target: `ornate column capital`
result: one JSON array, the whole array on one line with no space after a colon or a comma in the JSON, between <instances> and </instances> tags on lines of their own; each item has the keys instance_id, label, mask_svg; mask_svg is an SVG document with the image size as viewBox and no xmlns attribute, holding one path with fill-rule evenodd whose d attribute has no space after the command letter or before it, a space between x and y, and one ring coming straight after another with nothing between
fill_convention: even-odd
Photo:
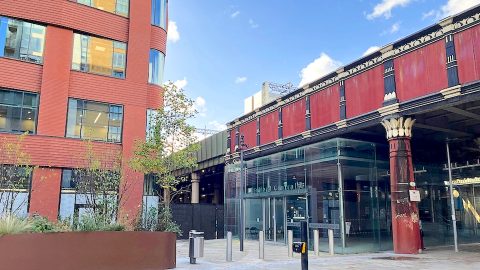
<instances>
[{"instance_id":1,"label":"ornate column capital","mask_svg":"<svg viewBox=\"0 0 480 270\"><path fill-rule=\"evenodd\" d=\"M411 138L412 134L412 127L416 120L410 117L397 117L399 118L394 118L384 119L381 123L385 129L387 134L387 139L392 139L400 137L407 137Z\"/></svg>"}]
</instances>

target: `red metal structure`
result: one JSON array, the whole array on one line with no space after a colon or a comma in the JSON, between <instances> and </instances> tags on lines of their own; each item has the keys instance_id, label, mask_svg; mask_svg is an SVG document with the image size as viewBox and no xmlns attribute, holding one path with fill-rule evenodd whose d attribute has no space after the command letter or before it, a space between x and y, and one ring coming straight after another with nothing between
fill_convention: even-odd
<instances>
[{"instance_id":1,"label":"red metal structure","mask_svg":"<svg viewBox=\"0 0 480 270\"><path fill-rule=\"evenodd\" d=\"M155 109L162 105L162 89L159 84L149 83L149 53L152 49L165 55L166 49L166 26L157 26L151 21L152 3L162 3L166 5L166 1L128 1L116 0L93 3L89 6L69 0L41 1L17 0L5 0L0 2L0 17L11 26L11 22L31 23L45 28L44 45L39 45L43 50L43 60L37 63L0 55L0 90L38 94L38 114L35 130L24 140L24 148L30 154L32 163L38 167L33 173L29 203L29 212L41 214L53 220L57 219L59 206L62 169L79 166L74 159L82 150L82 143L80 139L66 137L69 99L85 100L106 104L114 104L123 108L123 119L121 126L120 141L110 142L97 141L93 146L100 151L120 150L124 158L123 170L128 171L125 160L131 156L135 140L145 139L147 109ZM123 44L127 47L124 60L113 53L114 68L120 61L124 66L123 77L94 74L75 70L72 66L72 60L77 52L73 52L75 35L79 33L97 39ZM128 172L128 198L124 205L123 214L132 217L141 209L143 190L143 174ZM96 53L105 52L103 45L89 46L89 61L94 61ZM0 139L12 140L18 135L8 132L0 134Z\"/></svg>"},{"instance_id":2,"label":"red metal structure","mask_svg":"<svg viewBox=\"0 0 480 270\"><path fill-rule=\"evenodd\" d=\"M227 162L236 162L239 158L239 137L243 135L249 149L243 152L247 160L287 150L339 136L357 138L371 133L372 137L385 134L383 129L379 129L380 123L389 122L385 125L390 146L390 178L393 242L395 253L417 253L420 248L420 239L417 203L409 201L409 189L415 189L414 172L410 142L412 126L439 132L462 133L443 127L426 126L426 118L420 117L426 113L471 102L479 98L480 84L480 56L480 7L476 7L459 14L449 17L434 25L387 46L311 83L229 123ZM414 124L410 116L419 116L423 123ZM260 123L257 129L253 128L256 122ZM473 117L472 113L463 115Z\"/></svg>"}]
</instances>

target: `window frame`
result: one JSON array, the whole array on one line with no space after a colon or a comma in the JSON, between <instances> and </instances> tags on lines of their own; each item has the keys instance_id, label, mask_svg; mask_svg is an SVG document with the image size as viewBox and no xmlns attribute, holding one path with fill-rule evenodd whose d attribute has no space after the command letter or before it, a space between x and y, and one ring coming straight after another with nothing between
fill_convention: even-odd
<instances>
[{"instance_id":1,"label":"window frame","mask_svg":"<svg viewBox=\"0 0 480 270\"><path fill-rule=\"evenodd\" d=\"M123 104L119 104L103 102L96 101L92 100L80 99L72 97L69 97L68 100L67 112L65 134L65 138L81 140L90 140L96 142L101 142L115 144L122 144L123 142L124 121L124 117L125 107ZM82 137L83 122L83 118L81 119L80 124L80 133L79 137L69 136L68 132L69 132L68 122L69 122L70 102L72 100L95 103L109 106L108 107L108 112L106 112L108 115L108 122L107 129L106 140L98 139L87 137ZM121 127L119 137L119 141L115 141L109 140L110 134L110 125L111 121L110 115L112 114L111 109L113 107L121 107L121 113L122 117L121 122ZM82 104L82 116L85 109ZM78 105L77 108L78 111ZM118 114L120 113L115 113Z\"/></svg>"},{"instance_id":2,"label":"window frame","mask_svg":"<svg viewBox=\"0 0 480 270\"><path fill-rule=\"evenodd\" d=\"M17 21L22 23L22 28L24 27L23 24L26 23L30 24L30 30L28 42L27 55L28 57L30 50L31 44L32 26L38 26L43 27L43 41L41 45L42 49L42 55L39 62L30 61L25 59L20 58L20 55L18 58L9 56L5 56L6 40L7 36L5 36L5 40L0 41L0 58L10 59L27 63L39 65L43 65L45 56L45 49L47 30L47 25L39 23L21 19L14 18L6 16L2 16L0 13L0 30L2 23L3 19L6 19L6 28L8 32L8 24L9 20ZM19 49L21 48L21 44L22 40L23 32L19 39L20 45Z\"/></svg>"},{"instance_id":3,"label":"window frame","mask_svg":"<svg viewBox=\"0 0 480 270\"><path fill-rule=\"evenodd\" d=\"M93 5L92 0L89 0L90 4L88 4L82 3L77 0L70 0L73 2L80 5L95 9L100 11L119 16L123 18L127 18L128 19L130 15L130 0L127 0L128 5L127 8L127 13L126 15L122 15L122 14L118 12L118 4L119 0L113 0L114 2L115 10L116 11L112 12L102 9L98 8Z\"/></svg>"},{"instance_id":4,"label":"window frame","mask_svg":"<svg viewBox=\"0 0 480 270\"><path fill-rule=\"evenodd\" d=\"M168 0L151 0L151 25L162 28L166 31L168 26ZM157 3L160 4L160 8L162 3L164 3L164 14L163 14L161 14L161 9L159 14L156 14ZM156 22L156 18L157 16L159 20L158 25ZM166 18L162 21L162 17L162 15ZM165 23L162 27L162 22Z\"/></svg>"},{"instance_id":5,"label":"window frame","mask_svg":"<svg viewBox=\"0 0 480 270\"><path fill-rule=\"evenodd\" d=\"M81 32L74 32L72 38L73 39L71 64L70 65L70 70L78 72L84 73L111 78L126 80L127 78L127 72L128 50L128 43L120 41ZM112 43L112 52L111 57L112 59L110 68L111 72L110 75L94 72L92 72L89 68L91 64L89 61L91 57L89 54L90 38L94 38L108 41ZM115 63L115 49L121 49L114 46L117 44L123 44L125 48L124 70L123 77L115 76L114 61ZM79 51L80 49L79 56L80 63L74 63L75 51L75 41L76 35L79 35ZM86 44L86 48L84 52L82 44L85 42L84 38L87 37ZM74 68L74 64L78 64L78 69ZM82 61L85 60L85 63Z\"/></svg>"},{"instance_id":6,"label":"window frame","mask_svg":"<svg viewBox=\"0 0 480 270\"><path fill-rule=\"evenodd\" d=\"M40 99L39 97L39 93L24 91L7 89L5 88L0 88L0 92L1 91L9 92L15 94L15 93L19 93L22 95L21 104L20 106L16 105L12 105L8 104L0 103L1 106L19 108L20 110L20 115L19 120L22 121L23 119L23 113L24 109L30 109L34 111L33 120L34 124L34 128L32 132L31 132L27 130L23 130L15 131L11 129L9 130L0 130L0 134L22 134L26 132L29 134L33 135L37 134L38 115L39 111L39 103ZM24 104L25 98L25 94L35 95L35 101L36 107L30 106L25 106Z\"/></svg>"},{"instance_id":7,"label":"window frame","mask_svg":"<svg viewBox=\"0 0 480 270\"><path fill-rule=\"evenodd\" d=\"M162 86L164 77L165 69L165 58L166 58L165 54L161 51L156 49L150 48L149 52L149 56L148 77L148 83L152 85ZM158 78L159 82L157 83L153 82L153 74L155 74L154 69L152 64L152 71L150 71L151 62L152 58L152 51L153 53L157 52L163 56L162 66L161 68L162 72L161 74L161 78ZM158 72L156 72L157 74L158 76Z\"/></svg>"}]
</instances>

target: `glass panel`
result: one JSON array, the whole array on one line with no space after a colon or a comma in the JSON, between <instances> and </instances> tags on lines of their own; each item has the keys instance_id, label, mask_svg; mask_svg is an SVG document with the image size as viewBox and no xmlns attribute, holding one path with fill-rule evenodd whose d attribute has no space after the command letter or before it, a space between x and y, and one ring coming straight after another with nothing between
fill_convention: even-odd
<instances>
[{"instance_id":1,"label":"glass panel","mask_svg":"<svg viewBox=\"0 0 480 270\"><path fill-rule=\"evenodd\" d=\"M5 17L0 17L0 57L3 57L4 55L6 41L8 24L8 19Z\"/></svg>"},{"instance_id":2,"label":"glass panel","mask_svg":"<svg viewBox=\"0 0 480 270\"><path fill-rule=\"evenodd\" d=\"M258 240L259 231L263 230L263 214L262 199L246 199L245 202L245 213L246 217L245 228L245 238L247 239Z\"/></svg>"},{"instance_id":3,"label":"glass panel","mask_svg":"<svg viewBox=\"0 0 480 270\"><path fill-rule=\"evenodd\" d=\"M166 21L167 13L166 15L167 7L167 0L152 0L152 24L163 28L166 29Z\"/></svg>"},{"instance_id":4,"label":"glass panel","mask_svg":"<svg viewBox=\"0 0 480 270\"><path fill-rule=\"evenodd\" d=\"M35 63L42 63L45 37L45 27L40 25L34 24L13 19L1 18L0 27L0 49L1 51L0 56L4 56L18 59Z\"/></svg>"},{"instance_id":5,"label":"glass panel","mask_svg":"<svg viewBox=\"0 0 480 270\"><path fill-rule=\"evenodd\" d=\"M115 13L116 6L115 4L116 0L93 0L93 7L97 8L98 9L106 11L111 13Z\"/></svg>"},{"instance_id":6,"label":"glass panel","mask_svg":"<svg viewBox=\"0 0 480 270\"><path fill-rule=\"evenodd\" d=\"M124 43L118 42L114 42L114 46L113 65L113 76L116 77L123 78L125 77L125 73L126 53L126 44Z\"/></svg>"},{"instance_id":7,"label":"glass panel","mask_svg":"<svg viewBox=\"0 0 480 270\"><path fill-rule=\"evenodd\" d=\"M9 108L3 105L0 105L0 131L8 131L7 123L8 119L7 116L7 108Z\"/></svg>"},{"instance_id":8,"label":"glass panel","mask_svg":"<svg viewBox=\"0 0 480 270\"><path fill-rule=\"evenodd\" d=\"M89 38L88 54L89 70L90 72L109 76L112 75L113 47L113 42L110 40L102 39L94 37Z\"/></svg>"},{"instance_id":9,"label":"glass panel","mask_svg":"<svg viewBox=\"0 0 480 270\"><path fill-rule=\"evenodd\" d=\"M156 50L152 49L150 51L149 73L149 83L160 85L161 85L163 81L164 67L164 62L165 58L164 54Z\"/></svg>"},{"instance_id":10,"label":"glass panel","mask_svg":"<svg viewBox=\"0 0 480 270\"><path fill-rule=\"evenodd\" d=\"M116 7L116 13L122 16L123 16L127 17L129 12L129 0L117 0Z\"/></svg>"},{"instance_id":11,"label":"glass panel","mask_svg":"<svg viewBox=\"0 0 480 270\"><path fill-rule=\"evenodd\" d=\"M69 102L68 112L67 119L67 132L66 136L68 137L75 138L80 138L81 126L82 123L83 109L81 106L76 106L78 105L78 101L74 99L70 99Z\"/></svg>"}]
</instances>

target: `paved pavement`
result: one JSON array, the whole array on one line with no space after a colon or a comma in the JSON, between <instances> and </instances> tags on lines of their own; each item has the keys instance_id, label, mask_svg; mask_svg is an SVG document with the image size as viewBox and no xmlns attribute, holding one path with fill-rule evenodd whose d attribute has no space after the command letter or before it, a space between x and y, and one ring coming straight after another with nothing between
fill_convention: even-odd
<instances>
[{"instance_id":1,"label":"paved pavement","mask_svg":"<svg viewBox=\"0 0 480 270\"><path fill-rule=\"evenodd\" d=\"M473 269L480 270L480 244L475 245L461 246L461 251L456 254L452 251L452 247L440 248L426 250L423 254L417 255L396 255L390 252L357 254L353 255L337 255L331 256L325 253L317 257L310 253L309 256L309 269L416 269L433 269L437 270L446 269ZM301 269L300 262L300 255L295 253L295 258L289 258L286 246L269 244L265 244L265 259L261 261L258 257L258 242L252 241L246 241L244 247L244 252L239 251L239 240L233 241L233 262L225 262L226 253L225 249L226 245L226 240L209 240L205 242L205 257L197 259L197 265L190 265L188 257L188 241L177 241L177 269L206 269L210 270L225 269L263 269L274 270L287 269L292 270Z\"/></svg>"}]
</instances>

